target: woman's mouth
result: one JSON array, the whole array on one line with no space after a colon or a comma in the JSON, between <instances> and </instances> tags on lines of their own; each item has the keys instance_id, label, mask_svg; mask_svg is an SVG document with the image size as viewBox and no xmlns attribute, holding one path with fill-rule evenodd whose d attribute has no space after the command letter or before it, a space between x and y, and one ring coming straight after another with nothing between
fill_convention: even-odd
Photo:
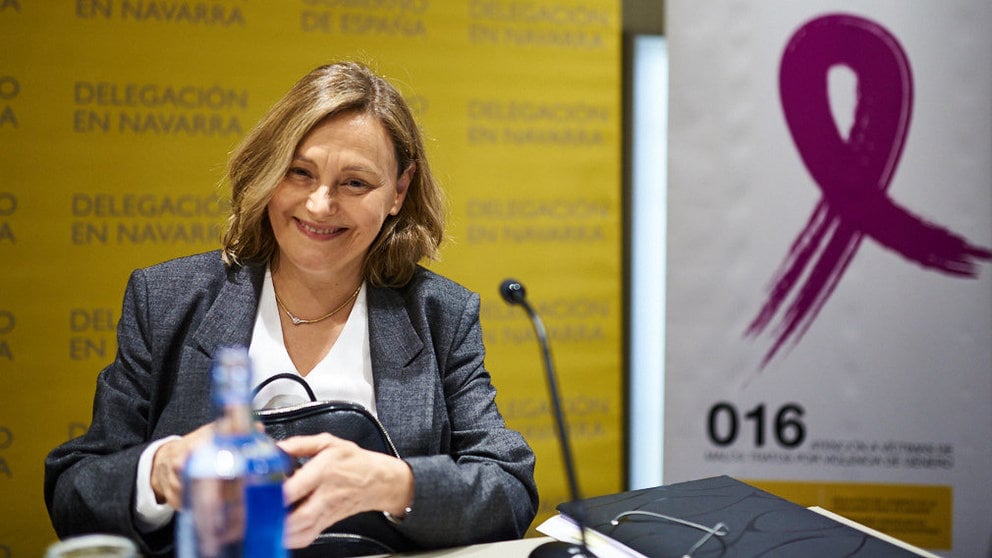
<instances>
[{"instance_id":1,"label":"woman's mouth","mask_svg":"<svg viewBox=\"0 0 992 558\"><path fill-rule=\"evenodd\" d=\"M297 224L300 229L306 233L318 236L328 236L345 230L341 227L319 226L309 224L298 219L296 219Z\"/></svg>"}]
</instances>

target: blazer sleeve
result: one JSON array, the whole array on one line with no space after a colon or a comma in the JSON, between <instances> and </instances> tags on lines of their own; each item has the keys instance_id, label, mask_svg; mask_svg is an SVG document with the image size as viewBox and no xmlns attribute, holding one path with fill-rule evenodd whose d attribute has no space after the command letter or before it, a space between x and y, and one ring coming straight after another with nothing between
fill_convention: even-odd
<instances>
[{"instance_id":1,"label":"blazer sleeve","mask_svg":"<svg viewBox=\"0 0 992 558\"><path fill-rule=\"evenodd\" d=\"M451 546L520 538L524 535L536 513L539 498L534 478L535 456L520 434L507 428L495 402L495 389L485 367L478 294L472 293L462 299L463 305L456 313L454 333L440 343L435 337L435 346L450 427L450 447L440 455L409 457L405 459L414 473L415 492L412 510L398 527L406 536L424 547Z\"/></svg>"},{"instance_id":2,"label":"blazer sleeve","mask_svg":"<svg viewBox=\"0 0 992 558\"><path fill-rule=\"evenodd\" d=\"M125 294L121 318L118 325L118 350L115 360L98 375L94 400L92 420L87 433L55 448L46 458L44 484L45 500L54 528L60 538L94 532L120 534L138 542L146 555L161 553L171 547L172 529L167 527L148 535L137 532L134 517L134 494L138 459L148 443L150 402L156 385L151 373L151 338L147 313L147 286L141 271L135 271L130 277Z\"/></svg>"}]
</instances>

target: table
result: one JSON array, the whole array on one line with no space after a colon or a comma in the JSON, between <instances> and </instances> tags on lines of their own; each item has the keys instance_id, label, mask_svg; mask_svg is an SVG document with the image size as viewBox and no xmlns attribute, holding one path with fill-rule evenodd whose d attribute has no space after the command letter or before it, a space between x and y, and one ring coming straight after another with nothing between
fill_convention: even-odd
<instances>
[{"instance_id":1,"label":"table","mask_svg":"<svg viewBox=\"0 0 992 558\"><path fill-rule=\"evenodd\" d=\"M401 553L389 555L378 555L372 558L394 557L443 558L511 558L526 557L535 548L541 544L554 540L549 537L533 537L524 539L472 545L468 546L417 552Z\"/></svg>"}]
</instances>

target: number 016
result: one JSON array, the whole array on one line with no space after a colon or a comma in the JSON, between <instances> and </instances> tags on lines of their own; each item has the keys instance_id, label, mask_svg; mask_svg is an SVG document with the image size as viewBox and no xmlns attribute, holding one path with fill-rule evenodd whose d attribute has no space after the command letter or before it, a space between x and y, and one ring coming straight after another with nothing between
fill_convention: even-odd
<instances>
[{"instance_id":1,"label":"number 016","mask_svg":"<svg viewBox=\"0 0 992 558\"><path fill-rule=\"evenodd\" d=\"M756 447L764 447L766 435L766 404L760 404L741 416L734 404L726 402L718 402L711 407L708 414L707 430L710 441L719 446L727 446L733 444L738 437L742 420L746 422L752 422L754 427L754 442ZM771 432L778 444L786 448L796 448L802 444L806 435L806 427L802 420L804 413L803 407L795 403L789 403L780 407L775 414Z\"/></svg>"}]
</instances>

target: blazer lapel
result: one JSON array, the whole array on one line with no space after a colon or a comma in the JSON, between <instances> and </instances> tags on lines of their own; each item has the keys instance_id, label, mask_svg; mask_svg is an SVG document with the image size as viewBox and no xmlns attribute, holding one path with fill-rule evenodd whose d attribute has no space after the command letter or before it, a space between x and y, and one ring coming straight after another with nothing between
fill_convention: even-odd
<instances>
[{"instance_id":1,"label":"blazer lapel","mask_svg":"<svg viewBox=\"0 0 992 558\"><path fill-rule=\"evenodd\" d=\"M240 346L247 347L250 343L265 270L265 266L246 266L227 270L227 279L192 338L195 345L184 347L182 370L209 370L210 362L219 346ZM205 379L209 385L209 377Z\"/></svg>"},{"instance_id":2,"label":"blazer lapel","mask_svg":"<svg viewBox=\"0 0 992 558\"><path fill-rule=\"evenodd\" d=\"M421 453L433 445L431 433L434 425L435 387L439 384L432 351L424 350L424 344L411 322L402 297L393 289L369 287L367 296L370 349L378 418L390 435L402 455Z\"/></svg>"},{"instance_id":3,"label":"blazer lapel","mask_svg":"<svg viewBox=\"0 0 992 558\"><path fill-rule=\"evenodd\" d=\"M187 336L180 336L182 343L172 349L179 352L178 362L173 364L175 383L172 387L177 398L167 401L165 412L168 417L158 423L155 435L159 437L168 434L183 434L213 419L213 408L210 402L211 384L210 367L217 348L221 346L247 346L250 341L265 268L259 267L236 268L225 270L226 276L218 290L196 293L200 300L193 296L189 297L191 305L209 304L194 331ZM193 268L190 273L203 273L203 268ZM176 328L181 330L189 324L174 324Z\"/></svg>"}]
</instances>

